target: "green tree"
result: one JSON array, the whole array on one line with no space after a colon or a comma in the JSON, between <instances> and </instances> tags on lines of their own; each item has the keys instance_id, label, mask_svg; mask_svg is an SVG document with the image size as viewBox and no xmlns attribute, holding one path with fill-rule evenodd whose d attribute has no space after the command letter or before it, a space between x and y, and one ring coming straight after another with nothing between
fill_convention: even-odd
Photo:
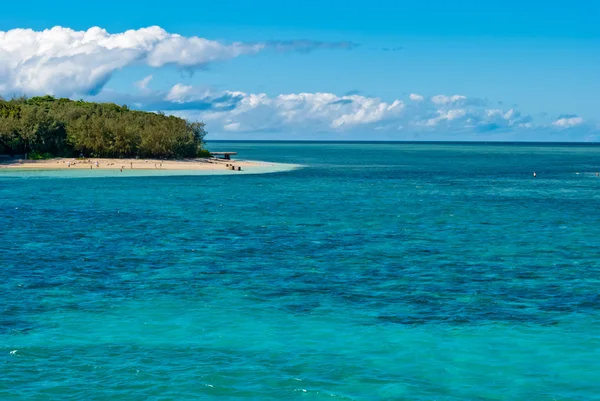
<instances>
[{"instance_id":1,"label":"green tree","mask_svg":"<svg viewBox=\"0 0 600 401\"><path fill-rule=\"evenodd\" d=\"M109 103L95 103L43 96L30 98L17 98L6 101L0 98L0 153L14 154L28 152L58 156L66 156L82 153L87 156L104 157L131 157L186 158L207 156L208 152L204 148L204 138L206 134L203 122L189 122L177 117L162 114L131 110L127 107Z\"/></svg>"}]
</instances>

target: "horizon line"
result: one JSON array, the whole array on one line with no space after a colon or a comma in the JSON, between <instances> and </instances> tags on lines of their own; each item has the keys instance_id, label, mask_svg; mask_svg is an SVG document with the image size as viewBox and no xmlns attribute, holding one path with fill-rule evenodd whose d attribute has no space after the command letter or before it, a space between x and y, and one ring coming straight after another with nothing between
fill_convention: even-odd
<instances>
[{"instance_id":1,"label":"horizon line","mask_svg":"<svg viewBox=\"0 0 600 401\"><path fill-rule=\"evenodd\" d=\"M419 144L519 144L526 145L530 144L539 145L572 145L595 146L599 146L600 142L566 141L479 141L464 141L456 140L452 141L434 140L423 140L419 141L411 140L351 140L311 139L205 139L205 143L214 142L261 142L284 143L371 143L396 143Z\"/></svg>"}]
</instances>

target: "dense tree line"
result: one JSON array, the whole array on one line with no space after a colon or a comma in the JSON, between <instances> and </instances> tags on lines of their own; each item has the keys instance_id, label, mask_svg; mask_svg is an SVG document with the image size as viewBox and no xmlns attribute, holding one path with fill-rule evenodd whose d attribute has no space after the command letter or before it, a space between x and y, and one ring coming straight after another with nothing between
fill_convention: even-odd
<instances>
[{"instance_id":1,"label":"dense tree line","mask_svg":"<svg viewBox=\"0 0 600 401\"><path fill-rule=\"evenodd\" d=\"M6 101L0 98L0 154L14 155L27 153L35 158L57 156L68 157L82 154L86 157L132 157L183 158L207 156L208 152L203 148L205 132L203 123L187 121L183 119L158 113L131 110L127 107L109 103L95 103L65 99L57 99L50 96L45 97L19 98Z\"/></svg>"}]
</instances>

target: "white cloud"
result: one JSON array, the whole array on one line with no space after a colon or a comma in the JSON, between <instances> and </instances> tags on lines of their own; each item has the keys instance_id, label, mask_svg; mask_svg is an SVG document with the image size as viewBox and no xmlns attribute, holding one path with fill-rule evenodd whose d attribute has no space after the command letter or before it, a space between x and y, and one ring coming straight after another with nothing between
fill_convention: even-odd
<instances>
[{"instance_id":1,"label":"white cloud","mask_svg":"<svg viewBox=\"0 0 600 401\"><path fill-rule=\"evenodd\" d=\"M404 103L396 99L391 105L376 98L361 98L359 102L358 99L350 103L356 106L351 108L344 114L332 121L331 128L343 128L383 121L394 116L400 115L404 107Z\"/></svg>"},{"instance_id":2,"label":"white cloud","mask_svg":"<svg viewBox=\"0 0 600 401\"><path fill-rule=\"evenodd\" d=\"M148 89L148 85L153 78L153 76L151 75L146 76L146 77L139 81L135 82L136 87L141 90L146 90Z\"/></svg>"},{"instance_id":3,"label":"white cloud","mask_svg":"<svg viewBox=\"0 0 600 401\"><path fill-rule=\"evenodd\" d=\"M416 94L411 93L409 96L409 99L416 102L420 102L424 100L424 97L422 95Z\"/></svg>"},{"instance_id":4,"label":"white cloud","mask_svg":"<svg viewBox=\"0 0 600 401\"><path fill-rule=\"evenodd\" d=\"M170 33L156 26L112 34L96 26L85 31L77 31L59 26L41 32L28 29L16 29L0 32L0 94L50 94L70 96L80 94L98 94L114 72L129 66L141 64L156 68L174 64L181 68L196 69L217 61L228 60L242 55L255 54L266 49L282 51L308 51L316 49L352 49L354 44L347 42L332 42L298 41L258 43L236 42L228 44L193 36L188 37Z\"/></svg>"},{"instance_id":5,"label":"white cloud","mask_svg":"<svg viewBox=\"0 0 600 401\"><path fill-rule=\"evenodd\" d=\"M193 90L193 86L188 86L181 84L175 84L170 90L166 96L165 100L181 103L185 102L189 95Z\"/></svg>"},{"instance_id":6,"label":"white cloud","mask_svg":"<svg viewBox=\"0 0 600 401\"><path fill-rule=\"evenodd\" d=\"M565 128L577 126L583 123L583 119L581 117L573 116L562 116L552 123L552 125L563 128Z\"/></svg>"},{"instance_id":7,"label":"white cloud","mask_svg":"<svg viewBox=\"0 0 600 401\"><path fill-rule=\"evenodd\" d=\"M416 132L462 132L469 131L481 134L496 131L532 128L540 126L533 123L533 118L513 109L505 110L487 107L487 102L479 99L469 99L464 96L450 96L440 95L421 101L407 103L401 99L386 101L379 98L356 95L339 96L331 93L310 93L284 94L272 97L262 93L257 94L227 91L220 93L201 92L189 87L175 85L164 98L177 106L173 112L178 115L189 119L206 121L209 131L217 132L312 132L362 132L368 135L369 130L391 132L405 131ZM219 99L218 107L205 107L211 99ZM202 100L201 109L195 109L193 104Z\"/></svg>"},{"instance_id":8,"label":"white cloud","mask_svg":"<svg viewBox=\"0 0 600 401\"><path fill-rule=\"evenodd\" d=\"M431 101L432 103L438 105L446 105L456 103L467 100L465 96L458 95L450 96L442 95L432 96Z\"/></svg>"},{"instance_id":9,"label":"white cloud","mask_svg":"<svg viewBox=\"0 0 600 401\"><path fill-rule=\"evenodd\" d=\"M201 112L197 114L192 111L187 111L179 113L194 118L201 119L218 129L241 131L260 131L309 129L316 131L346 130L375 123L383 122L389 119L397 118L402 112L405 104L399 100L389 103L385 102L380 99L361 96L357 95L339 96L329 93L311 93L285 94L274 97L270 97L265 94L250 94L242 92L225 92L224 96L229 96L236 105L233 109L225 111L211 111Z\"/></svg>"},{"instance_id":10,"label":"white cloud","mask_svg":"<svg viewBox=\"0 0 600 401\"><path fill-rule=\"evenodd\" d=\"M428 119L425 123L426 126L437 126L440 122L445 121L450 121L457 120L463 118L468 115L466 109L451 109L449 110L437 110L437 116L433 118ZM490 115L489 111L484 111L489 115Z\"/></svg>"},{"instance_id":11,"label":"white cloud","mask_svg":"<svg viewBox=\"0 0 600 401\"><path fill-rule=\"evenodd\" d=\"M224 125L223 129L226 131L239 131L240 129L241 128L239 123L231 123Z\"/></svg>"}]
</instances>

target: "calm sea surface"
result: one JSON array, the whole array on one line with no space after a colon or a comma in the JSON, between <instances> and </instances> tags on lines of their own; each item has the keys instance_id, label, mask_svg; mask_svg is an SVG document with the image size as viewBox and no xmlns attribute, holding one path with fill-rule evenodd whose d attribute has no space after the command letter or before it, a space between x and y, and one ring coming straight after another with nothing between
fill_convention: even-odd
<instances>
[{"instance_id":1,"label":"calm sea surface","mask_svg":"<svg viewBox=\"0 0 600 401\"><path fill-rule=\"evenodd\" d=\"M209 149L238 151L241 158L302 164L301 169L256 175L67 178L0 171L0 400L259 400L292 399L321 400L600 400L600 177L600 146L540 145L261 143L211 143Z\"/></svg>"}]
</instances>

